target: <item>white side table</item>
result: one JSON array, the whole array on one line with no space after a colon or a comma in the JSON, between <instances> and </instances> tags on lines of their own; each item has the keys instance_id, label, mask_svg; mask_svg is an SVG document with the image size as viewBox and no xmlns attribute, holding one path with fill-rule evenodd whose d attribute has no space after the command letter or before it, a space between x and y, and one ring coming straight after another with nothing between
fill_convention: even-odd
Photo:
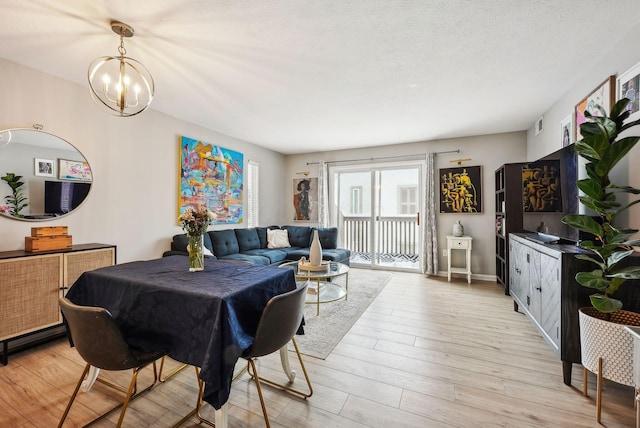
<instances>
[{"instance_id":1,"label":"white side table","mask_svg":"<svg viewBox=\"0 0 640 428\"><path fill-rule=\"evenodd\" d=\"M451 273L459 273L467 275L467 279L469 284L471 283L471 263L472 237L468 236L456 237L448 234L447 239L447 247L448 269L448 281L451 282ZM452 267L451 256L452 250L466 250L466 263L465 267Z\"/></svg>"}]
</instances>

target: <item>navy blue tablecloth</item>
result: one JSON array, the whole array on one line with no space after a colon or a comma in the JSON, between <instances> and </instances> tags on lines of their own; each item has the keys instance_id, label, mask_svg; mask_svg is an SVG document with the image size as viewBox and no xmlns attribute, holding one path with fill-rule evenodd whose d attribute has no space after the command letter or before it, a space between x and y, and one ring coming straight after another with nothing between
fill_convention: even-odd
<instances>
[{"instance_id":1,"label":"navy blue tablecloth","mask_svg":"<svg viewBox=\"0 0 640 428\"><path fill-rule=\"evenodd\" d=\"M176 360L201 368L200 376L205 382L204 400L218 409L228 400L235 363L245 349L252 344L258 321L266 304L271 297L295 289L296 281L292 270L273 267L206 259L204 272L188 272L188 258L182 256L172 256L154 260L134 262L107 267L83 273L66 294L74 304L107 308L117 322L130 346L145 351L159 350Z\"/></svg>"}]
</instances>

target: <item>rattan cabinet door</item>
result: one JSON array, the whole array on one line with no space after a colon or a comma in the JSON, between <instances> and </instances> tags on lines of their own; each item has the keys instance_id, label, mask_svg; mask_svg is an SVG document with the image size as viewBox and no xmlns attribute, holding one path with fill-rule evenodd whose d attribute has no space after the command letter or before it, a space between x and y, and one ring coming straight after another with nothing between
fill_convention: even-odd
<instances>
[{"instance_id":1,"label":"rattan cabinet door","mask_svg":"<svg viewBox=\"0 0 640 428\"><path fill-rule=\"evenodd\" d=\"M62 254L22 257L0 260L0 340L2 340L62 323L58 300L63 282L63 258Z\"/></svg>"},{"instance_id":2,"label":"rattan cabinet door","mask_svg":"<svg viewBox=\"0 0 640 428\"><path fill-rule=\"evenodd\" d=\"M106 248L100 249L64 253L64 286L65 292L79 277L82 273L99 268L109 266L115 264L115 248Z\"/></svg>"}]
</instances>

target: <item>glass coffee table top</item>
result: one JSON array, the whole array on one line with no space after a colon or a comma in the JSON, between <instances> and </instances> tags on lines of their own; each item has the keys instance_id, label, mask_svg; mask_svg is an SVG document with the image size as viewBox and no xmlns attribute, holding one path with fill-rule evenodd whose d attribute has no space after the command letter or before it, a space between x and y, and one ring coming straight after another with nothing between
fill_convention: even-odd
<instances>
[{"instance_id":1,"label":"glass coffee table top","mask_svg":"<svg viewBox=\"0 0 640 428\"><path fill-rule=\"evenodd\" d=\"M328 263L326 269L318 270L307 270L300 267L299 262L295 261L281 264L280 267L293 269L297 280L308 280L309 282L305 304L317 304L317 313L319 316L320 304L332 302L343 298L347 299L348 295L348 278L349 266L341 263L332 261ZM335 280L335 278L345 275L344 287Z\"/></svg>"}]
</instances>

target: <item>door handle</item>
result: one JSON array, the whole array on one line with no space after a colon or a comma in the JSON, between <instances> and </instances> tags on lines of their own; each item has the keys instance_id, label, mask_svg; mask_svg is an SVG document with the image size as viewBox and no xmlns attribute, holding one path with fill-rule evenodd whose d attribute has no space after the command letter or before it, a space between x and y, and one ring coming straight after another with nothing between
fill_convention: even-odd
<instances>
[{"instance_id":1,"label":"door handle","mask_svg":"<svg viewBox=\"0 0 640 428\"><path fill-rule=\"evenodd\" d=\"M417 226L420 226L420 214L421 213L417 212Z\"/></svg>"}]
</instances>

